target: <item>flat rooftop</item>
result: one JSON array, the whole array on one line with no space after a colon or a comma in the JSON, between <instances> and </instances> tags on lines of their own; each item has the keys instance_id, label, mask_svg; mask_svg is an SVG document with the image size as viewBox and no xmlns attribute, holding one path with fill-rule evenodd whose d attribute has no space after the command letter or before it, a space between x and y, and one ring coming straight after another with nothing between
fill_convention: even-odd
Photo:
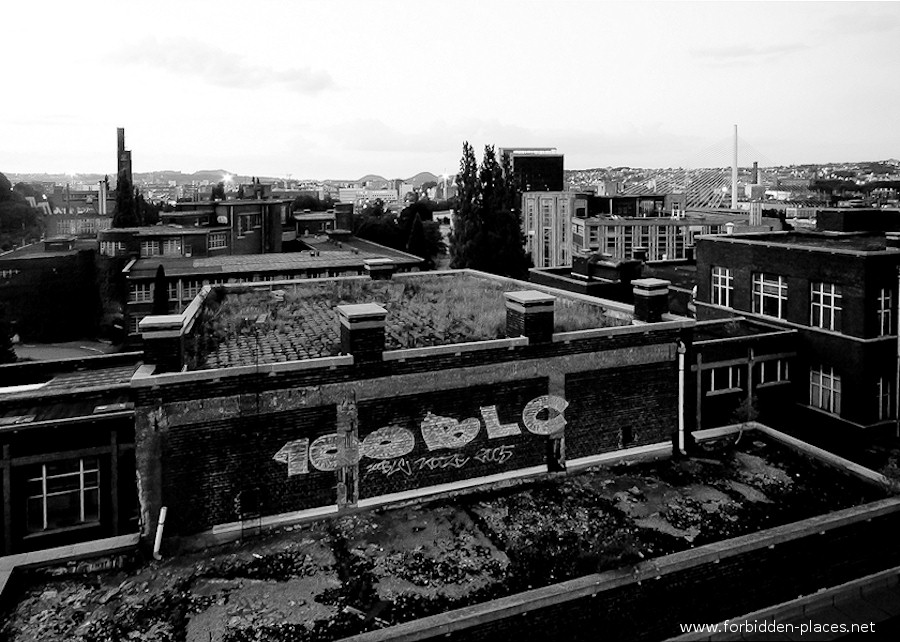
<instances>
[{"instance_id":1,"label":"flat rooftop","mask_svg":"<svg viewBox=\"0 0 900 642\"><path fill-rule=\"evenodd\" d=\"M756 434L749 434L737 445L734 436L701 445L701 459L642 462L631 466L603 467L504 489L490 488L476 494L443 497L427 503L356 513L287 528L222 549L165 557L159 562L141 560L118 571L85 575L31 571L9 591L11 599L0 615L0 633L12 642L73 640L84 622L96 621L97 631L141 632L146 640L156 632L171 630L171 612L185 613L187 640L198 641L298 639L331 640L468 606L600 572L617 570L614 582L636 573L642 560L657 560L664 569L683 562L691 548L717 543L723 557L748 541L732 539L880 499L885 492ZM657 611L675 635L679 624L665 608ZM768 606L771 595L757 595L749 608ZM511 639L499 627L492 639ZM663 556L684 552L681 562ZM374 627L366 613L379 614ZM388 629L380 639L392 639Z\"/></svg>"},{"instance_id":2,"label":"flat rooftop","mask_svg":"<svg viewBox=\"0 0 900 642\"><path fill-rule=\"evenodd\" d=\"M134 227L114 228L104 230L107 234L119 232L125 233L136 234L140 236L159 236L188 235L205 235L211 232L230 231L229 226L209 226L201 227L168 224L164 225L155 225ZM177 214L197 214L198 212L181 212ZM199 212L201 215L205 212ZM170 213L164 213L165 216Z\"/></svg>"},{"instance_id":3,"label":"flat rooftop","mask_svg":"<svg viewBox=\"0 0 900 642\"><path fill-rule=\"evenodd\" d=\"M306 269L326 269L330 267L356 267L363 270L366 259L389 258L396 265L416 266L422 262L419 257L354 237L336 244L325 237L303 237L302 242L313 250L272 254L232 255L193 258L187 257L158 257L139 259L130 269L130 278L154 278L158 265L164 264L167 277L177 276L210 275L233 273L270 272L274 273Z\"/></svg>"},{"instance_id":4,"label":"flat rooftop","mask_svg":"<svg viewBox=\"0 0 900 642\"><path fill-rule=\"evenodd\" d=\"M201 334L201 352L198 359L200 369L242 366L334 356L340 353L339 322L336 305L375 303L387 309L386 328L386 350L413 348L505 338L506 310L504 292L532 289L528 284L512 284L504 280L459 273L410 275L400 279L377 281L362 278L295 282L273 292L271 287L250 289L218 288L207 299L194 330ZM631 315L574 297L559 295L556 301L556 332L630 325ZM261 326L253 323L262 313L268 315Z\"/></svg>"},{"instance_id":5,"label":"flat rooftop","mask_svg":"<svg viewBox=\"0 0 900 642\"><path fill-rule=\"evenodd\" d=\"M900 248L887 247L885 233L833 232L796 231L739 234L710 237L705 235L701 240L714 240L720 242L743 243L765 245L779 245L799 247L814 250L831 252L838 251L861 252L900 252Z\"/></svg>"},{"instance_id":6,"label":"flat rooftop","mask_svg":"<svg viewBox=\"0 0 900 642\"><path fill-rule=\"evenodd\" d=\"M9 260L32 260L44 258L49 258L74 255L83 250L97 250L98 244L97 239L76 239L72 250L45 250L44 241L39 241L4 253L0 253L0 261Z\"/></svg>"},{"instance_id":7,"label":"flat rooftop","mask_svg":"<svg viewBox=\"0 0 900 642\"><path fill-rule=\"evenodd\" d=\"M694 344L706 341L737 338L743 338L776 333L793 334L795 330L788 330L755 321L751 322L743 318L726 319L709 322L699 322L694 329Z\"/></svg>"}]
</instances>

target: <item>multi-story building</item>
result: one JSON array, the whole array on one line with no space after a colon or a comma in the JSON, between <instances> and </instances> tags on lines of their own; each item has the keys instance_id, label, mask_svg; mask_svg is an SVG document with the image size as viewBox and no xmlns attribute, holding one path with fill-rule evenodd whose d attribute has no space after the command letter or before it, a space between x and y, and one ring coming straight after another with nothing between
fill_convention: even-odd
<instances>
[{"instance_id":1,"label":"multi-story building","mask_svg":"<svg viewBox=\"0 0 900 642\"><path fill-rule=\"evenodd\" d=\"M67 341L94 336L97 330L100 305L97 289L97 272L95 263L96 241L66 237L48 239L0 255L0 303L5 309L6 319L24 341Z\"/></svg>"},{"instance_id":2,"label":"multi-story building","mask_svg":"<svg viewBox=\"0 0 900 642\"><path fill-rule=\"evenodd\" d=\"M124 304L125 329L134 341L137 337L139 321L152 312L155 285L154 280L158 267L162 265L166 275L170 312L182 312L205 285L364 275L371 270L372 261L381 268L402 273L417 270L422 260L418 257L351 236L349 232L333 231L326 236L307 236L295 241L301 249L293 252L237 255L216 251L190 256L165 253L166 241L157 241L163 252L158 255L144 255L129 263L124 270L129 298ZM169 242L177 250L176 239Z\"/></svg>"},{"instance_id":3,"label":"multi-story building","mask_svg":"<svg viewBox=\"0 0 900 642\"><path fill-rule=\"evenodd\" d=\"M532 191L549 192L559 192L565 190L564 169L564 155L557 152L555 148L499 148L497 158L501 158L505 154L509 156L517 190L521 193Z\"/></svg>"},{"instance_id":4,"label":"multi-story building","mask_svg":"<svg viewBox=\"0 0 900 642\"><path fill-rule=\"evenodd\" d=\"M562 191L558 192L528 192L522 195L522 221L526 247L537 267L558 267L572 265L572 255L601 252L619 260L637 258L654 261L686 259L695 235L770 230L779 224L773 220L764 224L750 225L751 214L721 214L685 212L683 194L660 195L656 194L636 195L599 196L586 192Z\"/></svg>"},{"instance_id":5,"label":"multi-story building","mask_svg":"<svg viewBox=\"0 0 900 642\"><path fill-rule=\"evenodd\" d=\"M161 214L163 225L108 229L98 235L101 255L108 256L128 255L143 258L162 256L188 257L277 253L281 251L282 228L290 213L290 202L285 200L251 200L246 199L201 203L179 203L179 210Z\"/></svg>"},{"instance_id":6,"label":"multi-story building","mask_svg":"<svg viewBox=\"0 0 900 642\"><path fill-rule=\"evenodd\" d=\"M796 362L791 366L790 385L795 406L786 409L782 419L785 428L803 428L824 433L831 429L894 429L896 415L897 341L897 268L900 264L900 243L882 233L792 232L782 232L701 237L697 241L697 318L704 319L740 315L797 331Z\"/></svg>"}]
</instances>

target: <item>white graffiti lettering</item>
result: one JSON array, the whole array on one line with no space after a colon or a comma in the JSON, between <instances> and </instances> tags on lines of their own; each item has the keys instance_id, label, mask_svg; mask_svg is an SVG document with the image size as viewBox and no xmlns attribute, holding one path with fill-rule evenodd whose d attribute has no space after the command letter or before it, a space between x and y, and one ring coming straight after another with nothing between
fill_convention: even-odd
<instances>
[{"instance_id":1,"label":"white graffiti lettering","mask_svg":"<svg viewBox=\"0 0 900 642\"><path fill-rule=\"evenodd\" d=\"M463 467L470 461L470 457L455 453L454 454L424 458L420 458L415 461L416 470L431 470L451 468L459 469Z\"/></svg>"},{"instance_id":2,"label":"white graffiti lettering","mask_svg":"<svg viewBox=\"0 0 900 642\"><path fill-rule=\"evenodd\" d=\"M297 475L308 473L308 459L309 443L307 438L287 442L276 454L273 458L276 461L287 464L289 477Z\"/></svg>"},{"instance_id":3,"label":"white graffiti lettering","mask_svg":"<svg viewBox=\"0 0 900 642\"><path fill-rule=\"evenodd\" d=\"M288 464L288 476L309 473L307 462L319 471L332 472L344 466L358 463L362 457L387 461L405 457L415 449L415 435L411 431L396 424L377 429L365 436L361 443L354 434L332 434L319 437L310 444L304 439L289 441L274 455L275 461ZM481 429L481 421L473 417L461 420L434 414L428 411L420 424L421 435L429 451L444 449L459 449L474 441ZM544 395L527 402L522 412L522 423L530 433L541 436L555 435L564 429L566 423L564 412L569 404L563 397ZM522 431L517 423L502 424L495 406L479 407L489 440L519 435ZM452 467L459 468L469 461L470 457L461 455L447 455L442 457L418 458L415 463L419 470ZM511 457L514 446L503 446L496 448L481 448L474 458L483 463L488 462L503 463ZM372 465L366 471L398 470Z\"/></svg>"},{"instance_id":4,"label":"white graffiti lettering","mask_svg":"<svg viewBox=\"0 0 900 642\"><path fill-rule=\"evenodd\" d=\"M562 430L566 424L563 414L568 405L567 401L561 397L550 395L544 395L529 402L523 410L522 415L524 425L531 432L538 435L552 435ZM539 414L545 410L549 416L545 419L538 418Z\"/></svg>"},{"instance_id":5,"label":"white graffiti lettering","mask_svg":"<svg viewBox=\"0 0 900 642\"><path fill-rule=\"evenodd\" d=\"M491 463L502 464L509 460L514 454L515 445L505 445L494 448L482 448L472 457L477 461L483 463Z\"/></svg>"},{"instance_id":6,"label":"white graffiti lettering","mask_svg":"<svg viewBox=\"0 0 900 642\"><path fill-rule=\"evenodd\" d=\"M488 407L481 407L480 411L486 428L488 439L494 439L518 435L522 433L517 423L501 424L499 418L496 406L490 406Z\"/></svg>"},{"instance_id":7,"label":"white graffiti lettering","mask_svg":"<svg viewBox=\"0 0 900 642\"><path fill-rule=\"evenodd\" d=\"M360 446L360 455L368 458L385 460L404 456L410 453L415 447L415 438L412 432L399 426L388 426L374 431L365 437Z\"/></svg>"},{"instance_id":8,"label":"white graffiti lettering","mask_svg":"<svg viewBox=\"0 0 900 642\"><path fill-rule=\"evenodd\" d=\"M376 463L369 465L366 469L366 476L371 473L378 472L389 477L399 472L408 476L412 476L412 470L410 462L404 457L393 460L382 460Z\"/></svg>"},{"instance_id":9,"label":"white graffiti lettering","mask_svg":"<svg viewBox=\"0 0 900 642\"><path fill-rule=\"evenodd\" d=\"M340 436L336 434L330 434L318 438L310 444L309 453L309 459L312 466L321 471L326 472L336 471L340 466Z\"/></svg>"},{"instance_id":10,"label":"white graffiti lettering","mask_svg":"<svg viewBox=\"0 0 900 642\"><path fill-rule=\"evenodd\" d=\"M455 449L460 448L471 442L477 435L480 430L480 423L477 418L470 418L461 422L453 418L436 415L428 412L421 423L421 433L426 445L430 451L441 449Z\"/></svg>"}]
</instances>

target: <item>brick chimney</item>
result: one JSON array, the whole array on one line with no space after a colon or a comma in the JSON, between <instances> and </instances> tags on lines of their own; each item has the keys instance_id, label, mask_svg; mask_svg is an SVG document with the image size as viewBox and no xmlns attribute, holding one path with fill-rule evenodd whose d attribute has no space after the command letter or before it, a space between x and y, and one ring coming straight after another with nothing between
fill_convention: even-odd
<instances>
[{"instance_id":1,"label":"brick chimney","mask_svg":"<svg viewBox=\"0 0 900 642\"><path fill-rule=\"evenodd\" d=\"M669 312L669 306L668 297L670 281L656 278L643 278L632 281L634 301L634 321L653 323L661 321L662 315Z\"/></svg>"},{"instance_id":2,"label":"brick chimney","mask_svg":"<svg viewBox=\"0 0 900 642\"><path fill-rule=\"evenodd\" d=\"M366 259L364 263L366 271L373 280L390 280L395 270L395 264L391 259L385 258L375 258L373 259Z\"/></svg>"},{"instance_id":3,"label":"brick chimney","mask_svg":"<svg viewBox=\"0 0 900 642\"><path fill-rule=\"evenodd\" d=\"M556 297L536 290L526 290L505 293L507 314L506 333L507 337L525 336L532 342L549 342L552 337L554 326L554 309Z\"/></svg>"},{"instance_id":4,"label":"brick chimney","mask_svg":"<svg viewBox=\"0 0 900 642\"><path fill-rule=\"evenodd\" d=\"M155 373L180 372L184 365L184 345L182 329L183 318L179 313L171 315L153 315L145 317L139 322L139 328L144 344L144 360L146 364L152 364L156 366Z\"/></svg>"},{"instance_id":5,"label":"brick chimney","mask_svg":"<svg viewBox=\"0 0 900 642\"><path fill-rule=\"evenodd\" d=\"M342 305L336 307L340 321L341 353L353 355L356 362L379 361L385 348L385 331L387 310L379 305L373 303Z\"/></svg>"}]
</instances>

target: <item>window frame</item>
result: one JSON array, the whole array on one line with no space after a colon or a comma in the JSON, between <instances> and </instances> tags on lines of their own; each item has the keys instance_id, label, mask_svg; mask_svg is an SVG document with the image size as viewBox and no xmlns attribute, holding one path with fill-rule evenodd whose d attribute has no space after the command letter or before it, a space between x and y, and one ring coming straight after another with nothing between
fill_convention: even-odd
<instances>
[{"instance_id":1,"label":"window frame","mask_svg":"<svg viewBox=\"0 0 900 642\"><path fill-rule=\"evenodd\" d=\"M810 326L831 331L840 332L841 328L842 294L841 285L829 282L813 281L810 285Z\"/></svg>"},{"instance_id":2,"label":"window frame","mask_svg":"<svg viewBox=\"0 0 900 642\"><path fill-rule=\"evenodd\" d=\"M36 535L67 530L100 524L102 513L102 498L100 493L101 469L99 457L85 457L77 459L78 469L74 471L64 472L48 475L48 465L61 465L73 463L77 460L65 460L61 462L48 462L34 465L41 468L38 477L26 474L25 481L26 486L25 529L28 535ZM49 517L49 508L50 498L76 494L78 498L79 518L76 523L59 525L57 519L51 524ZM78 488L73 488L50 491L51 483L77 476ZM41 508L41 528L34 528L32 524L31 506L33 500L38 500ZM87 515L86 497L88 493L95 494L96 498L94 505L95 513ZM40 492L34 495L30 487L35 482L40 482ZM94 475L94 484L88 484L87 475ZM86 466L86 462L90 462L92 467Z\"/></svg>"},{"instance_id":3,"label":"window frame","mask_svg":"<svg viewBox=\"0 0 900 642\"><path fill-rule=\"evenodd\" d=\"M753 313L772 318L785 319L788 290L787 280L784 276L760 272L755 272L752 276L752 309ZM767 302L775 301L777 305L776 314L768 314L767 309ZM770 291L774 288L774 292Z\"/></svg>"},{"instance_id":4,"label":"window frame","mask_svg":"<svg viewBox=\"0 0 900 642\"><path fill-rule=\"evenodd\" d=\"M733 291L734 276L732 271L729 267L711 265L710 288L710 301L712 304L730 308Z\"/></svg>"},{"instance_id":5,"label":"window frame","mask_svg":"<svg viewBox=\"0 0 900 642\"><path fill-rule=\"evenodd\" d=\"M817 408L829 414L840 416L841 408L841 376L835 372L834 367L821 365L817 368L811 367L810 372L809 401L810 406Z\"/></svg>"},{"instance_id":6,"label":"window frame","mask_svg":"<svg viewBox=\"0 0 900 642\"><path fill-rule=\"evenodd\" d=\"M726 366L713 367L708 370L710 374L707 387L706 394L711 395L731 393L743 390L742 386L743 372L743 364L734 364ZM717 386L717 380L725 385Z\"/></svg>"}]
</instances>

